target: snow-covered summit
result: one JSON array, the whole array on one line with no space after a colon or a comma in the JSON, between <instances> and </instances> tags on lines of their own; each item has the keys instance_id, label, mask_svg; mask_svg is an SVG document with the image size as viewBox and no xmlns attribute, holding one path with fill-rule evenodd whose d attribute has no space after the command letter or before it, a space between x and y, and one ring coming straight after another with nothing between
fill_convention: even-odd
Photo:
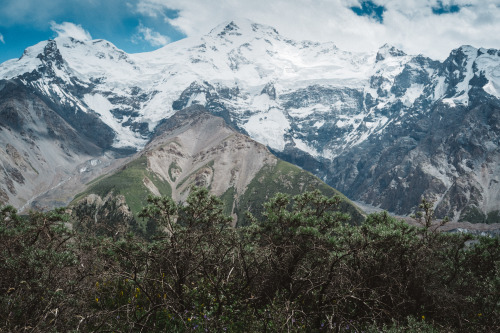
<instances>
[{"instance_id":1,"label":"snow-covered summit","mask_svg":"<svg viewBox=\"0 0 500 333\"><path fill-rule=\"evenodd\" d=\"M159 123L182 109L197 104L222 117L233 126L292 162L297 162L354 198L381 205L393 211L409 212L404 202L415 203L408 188L419 188L417 198L424 194L423 183L428 184L440 205L470 201L482 209L500 199L488 185L500 183L496 170L500 156L482 156L498 150L495 111L500 102L500 51L466 46L453 50L445 61L441 62L419 55L410 55L394 46L384 45L375 53L358 53L341 50L332 42L296 41L280 34L274 28L243 19L236 19L219 25L203 36L187 38L167 45L153 52L128 54L105 40L82 40L60 37L29 47L20 58L0 64L0 80L15 80L55 107L55 111L72 125L86 119L93 124L100 121L99 131L106 131L107 144L117 149L143 148ZM470 191L481 188L487 195L480 198ZM448 198L455 193L466 193L464 197ZM432 131L443 136L435 140ZM472 175L465 180L460 178L467 173ZM424 147L429 142L437 149ZM479 112L485 113L479 117L471 116Z\"/></svg>"},{"instance_id":2,"label":"snow-covered summit","mask_svg":"<svg viewBox=\"0 0 500 333\"><path fill-rule=\"evenodd\" d=\"M149 53L127 54L106 40L79 40L69 37L60 37L28 47L20 59L8 61L0 65L0 79L19 78L53 100L62 99L64 103L85 112L95 112L116 134L115 147L142 147L158 122L174 114L179 105L202 104L206 106L217 96L221 105L238 110L246 110L262 119L269 119L265 126L249 117L234 116L240 118L240 126L278 151L284 148L291 121L308 115L350 108L358 103L344 97L330 105L324 101L302 108L289 108L285 106L287 98L292 92L310 90L312 86L356 92L370 101L359 104L363 117L337 122L341 127L354 126L344 147L362 142L367 134L383 127L390 120L379 111L399 102L409 108L420 100L439 101L458 104L467 101L470 87L479 84L484 91L495 97L500 96L499 61L498 52L465 46L453 51L442 65L421 56L411 56L391 45L384 45L374 54L348 52L338 49L334 43L319 43L308 41L295 41L282 36L272 27L255 23L246 19L236 19L219 25L203 36L183 39ZM264 101L261 92L271 85L276 97L270 101ZM335 156L335 152L314 151L304 146L296 139L295 143L314 155ZM178 100L189 86L193 94L183 103ZM227 89L239 92L227 99L220 92ZM367 115L376 120L373 126L361 119ZM266 132L273 134L258 133L260 128L268 128L277 127ZM265 116L270 111L274 116Z\"/></svg>"},{"instance_id":3,"label":"snow-covered summit","mask_svg":"<svg viewBox=\"0 0 500 333\"><path fill-rule=\"evenodd\" d=\"M403 51L398 49L394 46L388 44L384 44L384 45L380 47L377 53L376 60L380 61L384 60L389 57L399 57L404 56L407 54Z\"/></svg>"},{"instance_id":4,"label":"snow-covered summit","mask_svg":"<svg viewBox=\"0 0 500 333\"><path fill-rule=\"evenodd\" d=\"M245 18L239 18L233 20L224 22L220 24L216 27L211 30L208 35L214 37L227 38L231 36L246 37L254 35L267 36L276 38L280 38L280 35L276 29L270 26L259 24Z\"/></svg>"}]
</instances>

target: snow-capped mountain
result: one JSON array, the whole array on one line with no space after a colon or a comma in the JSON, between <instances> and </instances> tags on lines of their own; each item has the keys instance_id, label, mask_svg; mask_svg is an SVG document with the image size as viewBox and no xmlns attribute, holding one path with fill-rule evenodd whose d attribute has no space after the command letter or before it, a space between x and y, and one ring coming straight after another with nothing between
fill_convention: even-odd
<instances>
[{"instance_id":1,"label":"snow-capped mountain","mask_svg":"<svg viewBox=\"0 0 500 333\"><path fill-rule=\"evenodd\" d=\"M330 43L316 43L308 41L294 41L280 35L275 29L245 20L238 20L220 25L203 37L183 39L150 53L126 54L105 40L81 41L70 38L58 38L40 43L27 49L21 58L8 61L0 65L0 79L27 87L52 106L62 118L91 141L105 150L143 149L159 123L179 110L194 104L201 104L239 130L271 148L278 155L311 171L352 198L402 214L411 213L423 195L435 200L438 213L455 218L486 219L488 212L494 221L500 200L500 130L500 51L463 46L453 51L443 63L421 56L412 56L386 44L373 54L345 52ZM99 121L101 126L96 137L93 124Z\"/></svg>"},{"instance_id":2,"label":"snow-capped mountain","mask_svg":"<svg viewBox=\"0 0 500 333\"><path fill-rule=\"evenodd\" d=\"M148 193L159 196L168 193L176 203L185 201L193 185L207 187L210 192L223 200L226 214L233 216L233 226L249 224L247 212L260 216L260 209L267 199L279 192L294 195L300 194L309 187L317 189L327 196L341 195L312 174L277 158L263 145L229 127L221 117L214 116L201 106L194 105L178 112L158 127L154 137L143 150L105 177L93 181L86 190L75 198L70 206L78 219L94 221L98 217L101 222L106 221L111 225L126 221L126 225L137 227L135 231L148 230L146 220L136 217L147 203ZM349 214L353 223L360 223L365 219L360 210L346 198L339 206L340 210Z\"/></svg>"}]
</instances>

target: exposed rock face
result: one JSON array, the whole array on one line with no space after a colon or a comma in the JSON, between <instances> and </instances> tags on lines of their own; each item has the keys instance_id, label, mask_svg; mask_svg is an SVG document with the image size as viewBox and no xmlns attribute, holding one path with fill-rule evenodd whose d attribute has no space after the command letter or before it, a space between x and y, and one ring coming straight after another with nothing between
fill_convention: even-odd
<instances>
[{"instance_id":1,"label":"exposed rock face","mask_svg":"<svg viewBox=\"0 0 500 333\"><path fill-rule=\"evenodd\" d=\"M500 156L497 146L500 132L493 129L498 123L499 106L494 103L480 105L474 108L458 107L453 108L440 104L434 106L429 113L417 115L399 125L388 125L382 135L371 138L335 159L332 164L324 165L329 170L328 183L335 185L347 195L389 210L399 212L411 212L415 204L423 196L436 200L436 212L438 216L449 216L454 219L471 220L486 222L487 218L483 212L497 211L500 200L498 185L500 175L498 168ZM401 131L401 127L407 125L407 133ZM483 215L472 218L471 214Z\"/></svg>"},{"instance_id":2,"label":"exposed rock face","mask_svg":"<svg viewBox=\"0 0 500 333\"><path fill-rule=\"evenodd\" d=\"M194 105L177 113L158 127L157 136L144 149L125 164L106 177L91 183L88 189L75 200L74 204L81 216L87 211L77 208L89 206L89 201L94 202L97 194L101 197L115 197L122 194L135 215L146 203L147 195L170 195L175 202L183 202L187 197L193 185L206 187L213 194L222 198L225 205L225 213L232 215L235 224L245 223L245 211L260 212L262 204L278 191L294 195L312 189L319 189L327 195L331 196L339 193L308 172L280 160L270 153L266 147L229 127L222 118L213 116L202 107ZM351 214L354 224L364 219L359 210L346 199L341 208ZM148 225L142 225L142 230L146 232Z\"/></svg>"},{"instance_id":3,"label":"exposed rock face","mask_svg":"<svg viewBox=\"0 0 500 333\"><path fill-rule=\"evenodd\" d=\"M240 132L265 145L280 157L314 173L329 184L344 191L349 197L404 215L413 213L422 196L435 200L438 216L449 215L452 219L485 222L497 221L500 201L498 112L500 95L500 50L463 46L452 51L443 63L421 56L412 56L390 45L384 45L374 54L353 53L340 50L334 44L290 40L280 35L275 29L244 20L238 20L218 26L205 36L183 40L150 53L129 55L103 40L85 41L63 38L42 42L27 49L23 57L0 64L0 79L13 80L41 100L81 136L99 148L130 153L142 150L155 134L156 127L180 110L195 105L203 106ZM0 190L0 199L19 193L19 167L5 168L6 177ZM27 120L18 115L17 105L0 109L8 129L22 128ZM207 168L195 181L201 184L209 183L212 176ZM171 167L172 179L180 176L181 168ZM12 141L12 145L23 155L22 150ZM69 155L73 151L64 144Z\"/></svg>"},{"instance_id":4,"label":"exposed rock face","mask_svg":"<svg viewBox=\"0 0 500 333\"><path fill-rule=\"evenodd\" d=\"M20 207L29 203L39 195L67 180L75 171L80 164L87 160L100 155L102 150L91 140L80 132L76 130L38 96L29 91L23 84L15 81L1 81L0 86L0 159L0 201Z\"/></svg>"},{"instance_id":5,"label":"exposed rock face","mask_svg":"<svg viewBox=\"0 0 500 333\"><path fill-rule=\"evenodd\" d=\"M246 136L238 133L227 126L222 118L212 116L202 108L196 106L175 115L168 123L175 125L159 126L159 132L164 132L143 150L148 159L148 167L167 181L173 190L171 195L175 201L184 200L189 188L193 184L210 188L212 193L220 197L230 188L234 188L235 196L241 196L259 171L266 165L276 165L278 159L270 153L267 148Z\"/></svg>"},{"instance_id":6,"label":"exposed rock face","mask_svg":"<svg viewBox=\"0 0 500 333\"><path fill-rule=\"evenodd\" d=\"M326 84L316 84L277 93L273 83L267 83L260 93L268 98L263 106L243 113L234 105L243 98L235 94L225 100L208 82L202 86L193 84L182 93L183 100L192 100L201 93L206 93L205 105L216 114L229 114L225 118L241 131L270 146L277 155L312 172L351 198L403 215L413 213L422 197L435 200L437 217L449 216L453 220L494 223L498 222L500 195L500 175L498 171L500 134L499 127L499 95L500 51L463 47L453 51L443 64L421 56L411 57L392 47L384 46L379 50L368 87L333 86Z\"/></svg>"}]
</instances>

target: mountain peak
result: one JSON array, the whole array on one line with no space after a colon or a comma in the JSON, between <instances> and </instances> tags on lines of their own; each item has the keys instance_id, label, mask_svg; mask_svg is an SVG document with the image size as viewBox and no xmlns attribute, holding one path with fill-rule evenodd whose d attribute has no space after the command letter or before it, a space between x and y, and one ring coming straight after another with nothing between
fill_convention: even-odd
<instances>
[{"instance_id":1,"label":"mountain peak","mask_svg":"<svg viewBox=\"0 0 500 333\"><path fill-rule=\"evenodd\" d=\"M376 62L381 61L389 57L397 57L406 56L406 54L403 50L398 49L394 46L390 45L386 43L387 44L385 44L379 48L378 53L377 51Z\"/></svg>"},{"instance_id":2,"label":"mountain peak","mask_svg":"<svg viewBox=\"0 0 500 333\"><path fill-rule=\"evenodd\" d=\"M62 57L55 40L48 40L43 50L43 53L38 54L37 57L41 60L43 60L62 61Z\"/></svg>"},{"instance_id":3,"label":"mountain peak","mask_svg":"<svg viewBox=\"0 0 500 333\"><path fill-rule=\"evenodd\" d=\"M230 21L227 21L219 25L210 31L209 35L221 37L236 36L264 33L263 34L279 35L278 31L274 28L270 26L259 24L248 19L242 18L238 18Z\"/></svg>"},{"instance_id":4,"label":"mountain peak","mask_svg":"<svg viewBox=\"0 0 500 333\"><path fill-rule=\"evenodd\" d=\"M479 50L469 45L463 45L458 48L452 50L447 58L444 62L446 66L450 73L454 71L455 69L459 69L466 66L467 63L472 60L473 61L479 54Z\"/></svg>"},{"instance_id":5,"label":"mountain peak","mask_svg":"<svg viewBox=\"0 0 500 333\"><path fill-rule=\"evenodd\" d=\"M470 45L463 45L456 49L464 53L475 53L479 50L478 49Z\"/></svg>"}]
</instances>

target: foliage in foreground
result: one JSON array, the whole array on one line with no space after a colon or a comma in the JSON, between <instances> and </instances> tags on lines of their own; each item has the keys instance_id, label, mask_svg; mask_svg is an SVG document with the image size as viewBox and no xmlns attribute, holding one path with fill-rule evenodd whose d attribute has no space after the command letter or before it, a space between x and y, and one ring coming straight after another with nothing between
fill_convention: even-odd
<instances>
[{"instance_id":1,"label":"foliage in foreground","mask_svg":"<svg viewBox=\"0 0 500 333\"><path fill-rule=\"evenodd\" d=\"M471 246L471 236L436 233L425 223L423 228L412 227L383 213L370 215L361 226L347 225L348 216L337 211L341 200L337 197L328 198L315 191L292 197L280 193L265 204L260 219L250 216L251 226L234 229L229 227L230 218L224 216L221 200L209 195L207 189L193 188L186 205L177 205L168 197L151 198L141 214L155 235L152 240L146 241L131 234L119 239L72 231L62 210L45 213L33 213L26 218L19 217L11 206L0 209L0 332L28 331L33 332L155 332L212 331L276 332L287 331L386 332L495 331L500 329L500 246L498 238L477 238ZM430 219L433 211L424 203L424 222Z\"/></svg>"}]
</instances>

